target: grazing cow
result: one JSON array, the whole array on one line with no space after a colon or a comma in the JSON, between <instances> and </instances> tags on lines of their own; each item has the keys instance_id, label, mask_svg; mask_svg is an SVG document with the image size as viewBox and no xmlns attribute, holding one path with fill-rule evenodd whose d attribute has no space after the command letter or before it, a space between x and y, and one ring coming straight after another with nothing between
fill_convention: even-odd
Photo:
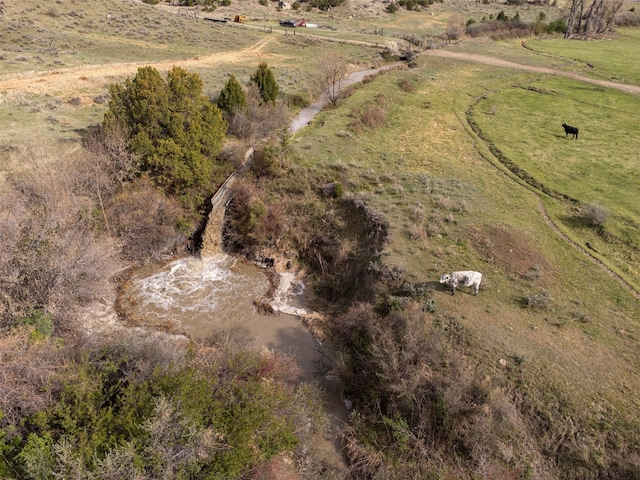
<instances>
[{"instance_id":1,"label":"grazing cow","mask_svg":"<svg viewBox=\"0 0 640 480\"><path fill-rule=\"evenodd\" d=\"M451 295L454 295L456 287L460 285L470 287L472 292L477 295L482 278L482 274L480 272L470 271L461 271L457 272L447 273L441 276L439 282L441 284L448 284L452 287Z\"/></svg>"},{"instance_id":2,"label":"grazing cow","mask_svg":"<svg viewBox=\"0 0 640 480\"><path fill-rule=\"evenodd\" d=\"M578 137L578 132L579 132L578 128L570 126L565 123L562 124L562 125L565 131L565 137L570 134L571 134L573 138L577 139Z\"/></svg>"}]
</instances>

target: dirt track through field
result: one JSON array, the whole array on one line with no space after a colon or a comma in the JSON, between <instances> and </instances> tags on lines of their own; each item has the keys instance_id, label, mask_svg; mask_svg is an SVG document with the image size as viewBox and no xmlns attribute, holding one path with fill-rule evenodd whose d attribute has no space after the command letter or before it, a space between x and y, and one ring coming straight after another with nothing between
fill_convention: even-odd
<instances>
[{"instance_id":1,"label":"dirt track through field","mask_svg":"<svg viewBox=\"0 0 640 480\"><path fill-rule=\"evenodd\" d=\"M428 50L423 55L440 57L478 63L495 66L514 69L527 72L538 73L561 76L582 82L589 83L604 87L617 89L631 94L640 95L640 86L625 84L609 81L596 79L569 72L543 67L534 66L516 63L484 55L455 52L442 49Z\"/></svg>"},{"instance_id":2,"label":"dirt track through field","mask_svg":"<svg viewBox=\"0 0 640 480\"><path fill-rule=\"evenodd\" d=\"M247 63L255 59L264 57L268 55L272 57L277 54L264 54L264 48L275 38L266 35L263 39L244 49L235 51L218 53L181 60L172 60L160 62L144 62L86 65L41 72L31 72L0 76L0 92L41 95L45 94L62 96L77 94L97 85L102 85L136 73L137 69L144 66L150 66L164 72L174 66L179 66L187 69L199 67L209 67L221 64L228 64Z\"/></svg>"},{"instance_id":3,"label":"dirt track through field","mask_svg":"<svg viewBox=\"0 0 640 480\"><path fill-rule=\"evenodd\" d=\"M249 47L235 51L218 53L181 60L174 60L159 62L142 62L88 65L38 72L30 72L0 76L0 92L29 94L70 95L134 74L141 66L151 66L163 72L175 65L188 69L198 67L209 67L222 64L233 64L250 62L255 59L278 55L271 53L264 53L265 48L276 36L266 36ZM625 84L586 77L581 75L550 68L521 64L483 55L455 52L444 49L434 49L423 53L422 55L472 62L529 72L561 76L583 82L620 90L631 94L640 95L640 86ZM372 43L371 46L380 46Z\"/></svg>"}]
</instances>

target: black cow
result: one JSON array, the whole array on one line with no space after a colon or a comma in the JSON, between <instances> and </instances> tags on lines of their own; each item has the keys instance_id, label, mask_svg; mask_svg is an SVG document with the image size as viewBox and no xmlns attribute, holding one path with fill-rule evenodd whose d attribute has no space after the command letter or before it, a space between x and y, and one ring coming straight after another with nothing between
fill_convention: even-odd
<instances>
[{"instance_id":1,"label":"black cow","mask_svg":"<svg viewBox=\"0 0 640 480\"><path fill-rule=\"evenodd\" d=\"M562 124L562 125L565 131L565 137L570 134L571 134L573 138L577 139L578 137L578 132L579 132L578 128L570 126L565 123Z\"/></svg>"}]
</instances>

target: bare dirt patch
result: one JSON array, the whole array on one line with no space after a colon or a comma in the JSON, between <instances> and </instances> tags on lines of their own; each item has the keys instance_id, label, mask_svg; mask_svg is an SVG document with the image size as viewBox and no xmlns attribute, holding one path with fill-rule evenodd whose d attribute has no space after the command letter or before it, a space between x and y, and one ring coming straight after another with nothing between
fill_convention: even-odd
<instances>
[{"instance_id":1,"label":"bare dirt patch","mask_svg":"<svg viewBox=\"0 0 640 480\"><path fill-rule=\"evenodd\" d=\"M469 227L468 236L473 247L484 256L486 260L496 265L508 275L524 277L545 271L548 263L542 253L534 248L525 236L503 225L485 225Z\"/></svg>"}]
</instances>

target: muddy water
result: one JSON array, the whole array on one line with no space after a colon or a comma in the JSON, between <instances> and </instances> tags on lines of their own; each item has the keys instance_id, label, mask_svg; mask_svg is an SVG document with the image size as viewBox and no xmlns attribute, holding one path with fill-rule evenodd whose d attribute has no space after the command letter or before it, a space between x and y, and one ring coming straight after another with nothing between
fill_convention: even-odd
<instances>
[{"instance_id":1,"label":"muddy water","mask_svg":"<svg viewBox=\"0 0 640 480\"><path fill-rule=\"evenodd\" d=\"M191 257L179 259L160 267L143 268L130 278L123 290L120 299L121 306L134 323L140 326L165 329L175 333L183 333L195 340L204 340L220 330L244 328L256 348L266 347L283 351L296 359L301 371L301 380L319 383L325 391L325 410L331 419L332 431L318 437L313 448L327 463L344 473L346 465L337 440L337 431L346 417L338 386L321 375L319 368L323 358L320 345L300 321L298 316L305 313L301 305L302 285L289 273L283 274L272 303L276 315L261 315L253 305L253 300L263 298L270 285L264 269L223 254L217 254L206 258Z\"/></svg>"},{"instance_id":2,"label":"muddy water","mask_svg":"<svg viewBox=\"0 0 640 480\"><path fill-rule=\"evenodd\" d=\"M239 262L232 258L221 254L205 258L189 257L178 259L159 268L155 266L146 267L139 271L128 281L121 299L121 305L136 323L141 325L162 327L177 333L184 333L196 340L201 340L211 336L214 332L249 323L257 315L252 305L252 300L261 296L269 286L266 276L256 267Z\"/></svg>"}]
</instances>

